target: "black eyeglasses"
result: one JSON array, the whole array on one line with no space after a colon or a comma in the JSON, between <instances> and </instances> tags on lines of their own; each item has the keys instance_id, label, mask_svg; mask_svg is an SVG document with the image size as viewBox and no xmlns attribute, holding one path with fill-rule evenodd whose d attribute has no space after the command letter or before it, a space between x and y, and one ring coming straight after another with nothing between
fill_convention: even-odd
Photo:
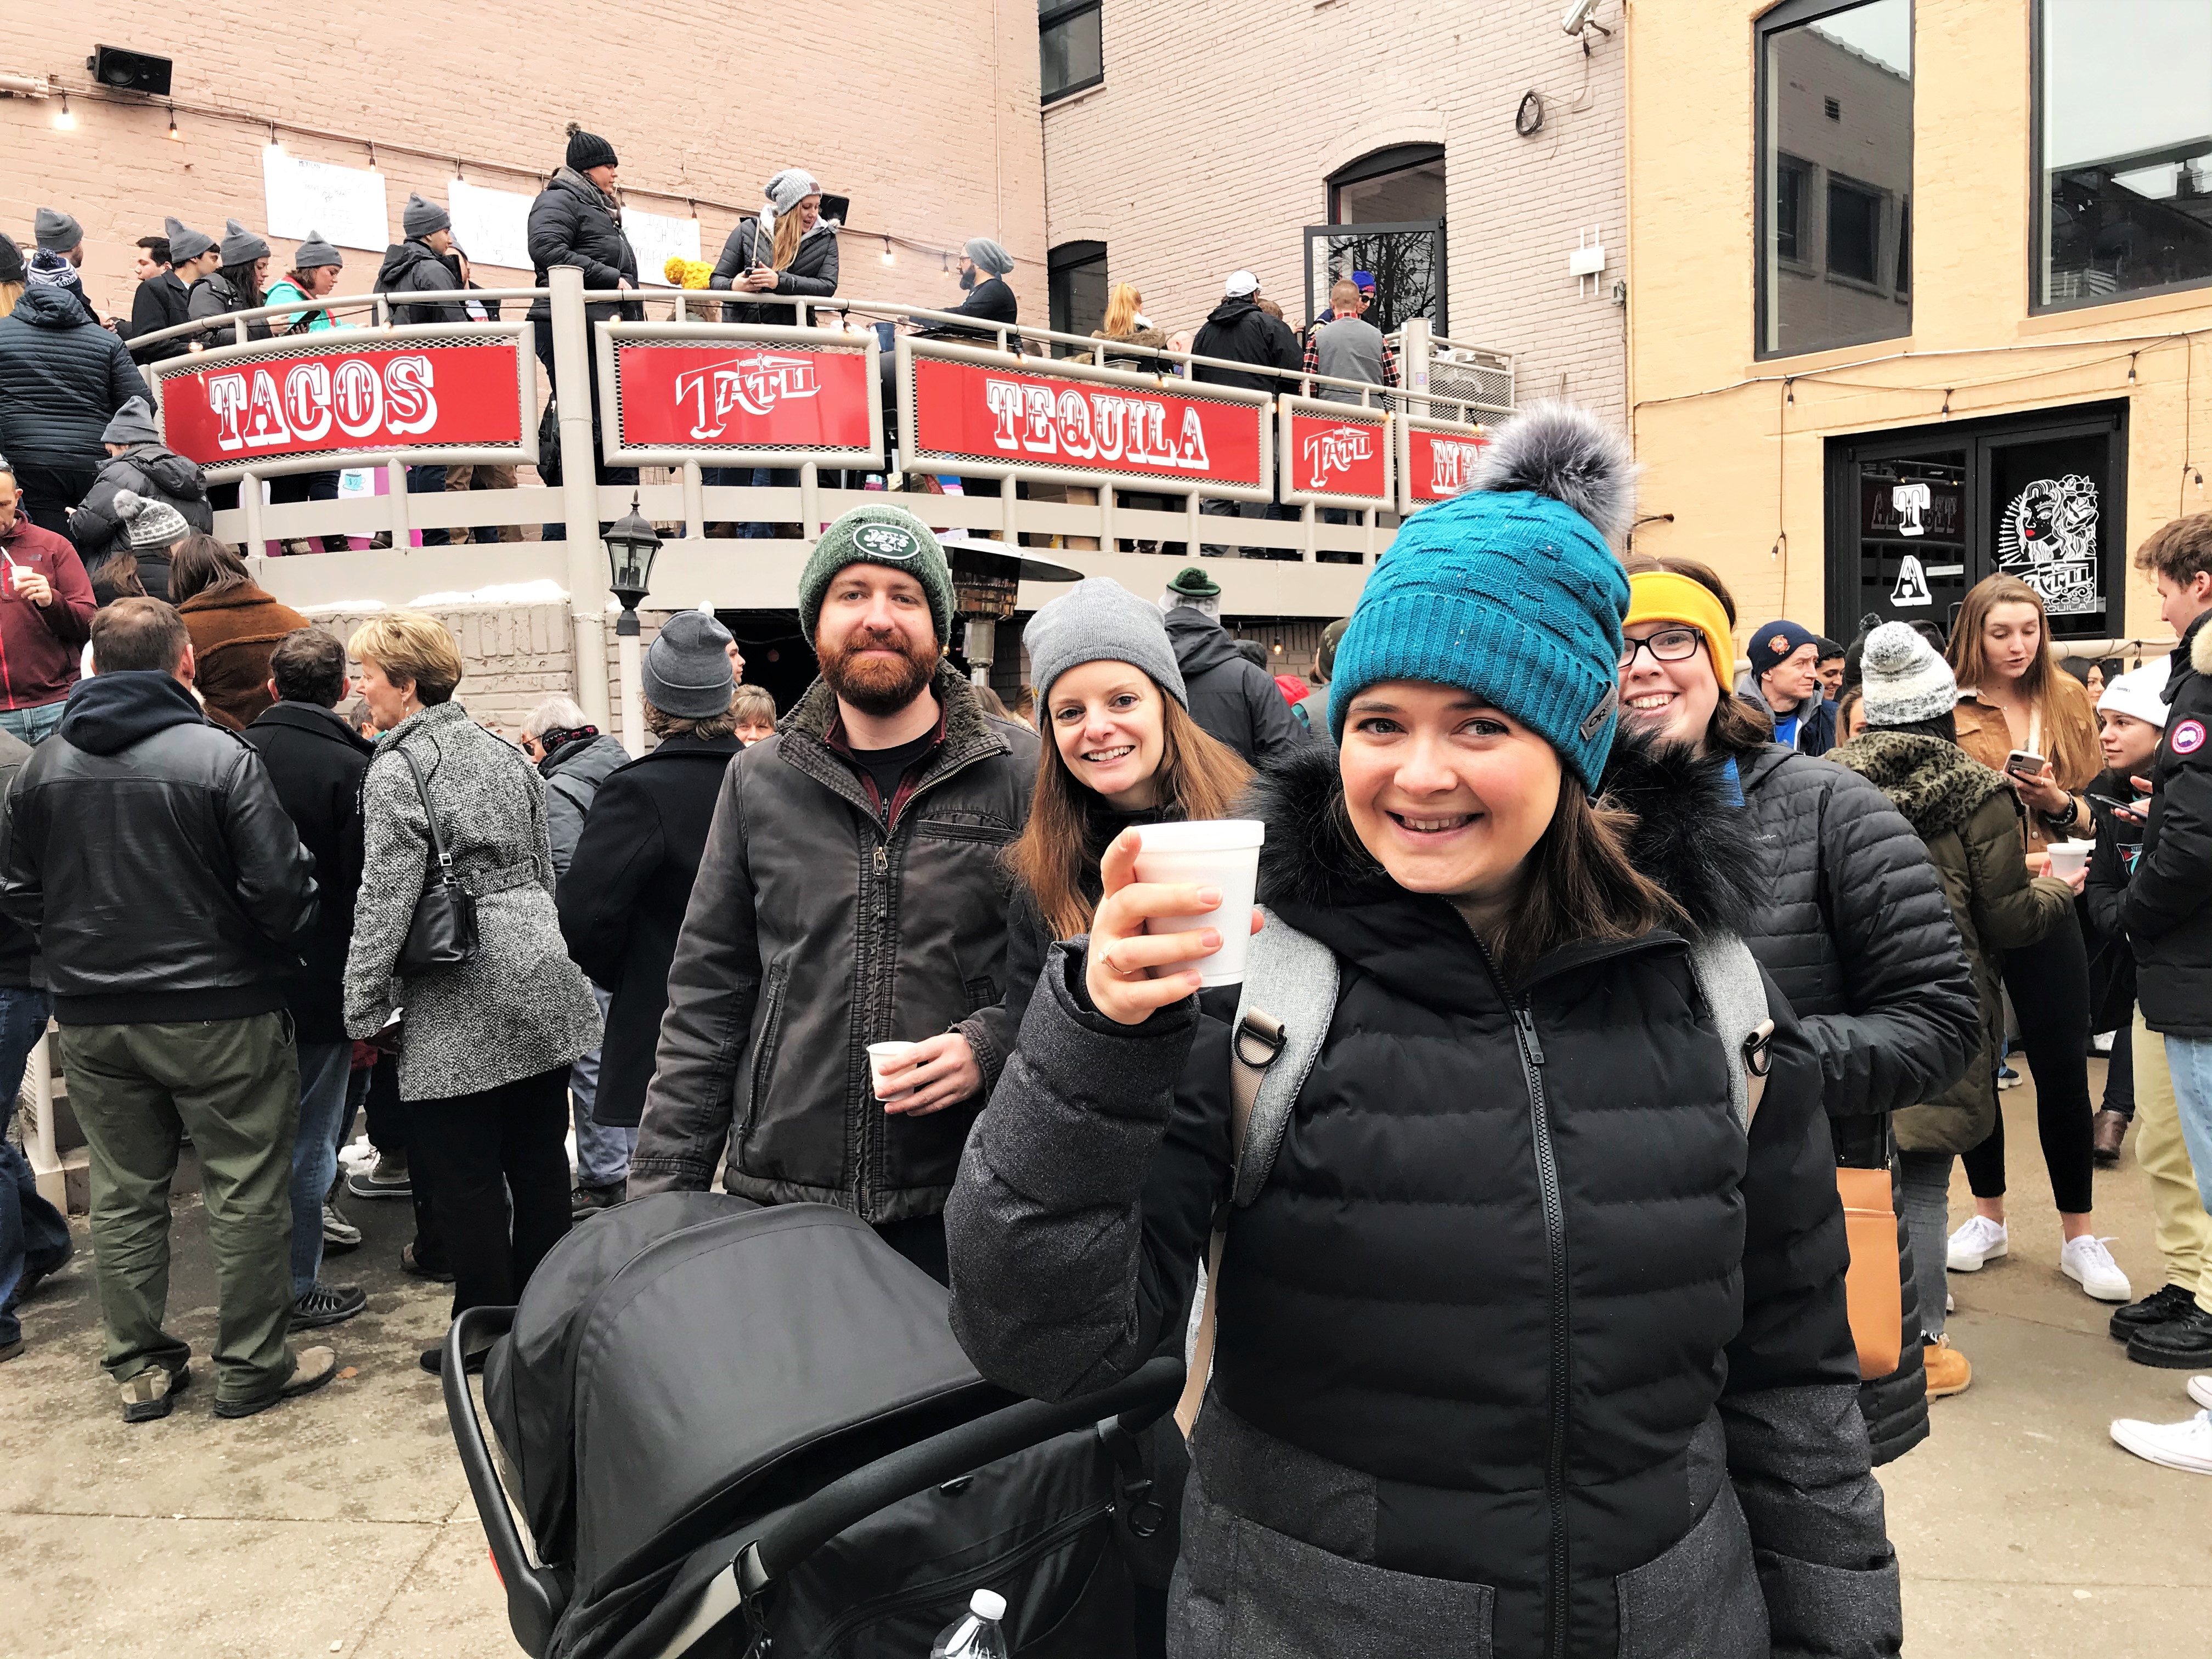
<instances>
[{"instance_id":1,"label":"black eyeglasses","mask_svg":"<svg viewBox=\"0 0 2212 1659\"><path fill-rule=\"evenodd\" d=\"M1663 629L1643 640L1625 639L1618 666L1623 673L1631 669L1639 651L1647 649L1656 662L1665 663L1685 660L1694 655L1703 644L1702 635L1694 629L1681 628Z\"/></svg>"}]
</instances>

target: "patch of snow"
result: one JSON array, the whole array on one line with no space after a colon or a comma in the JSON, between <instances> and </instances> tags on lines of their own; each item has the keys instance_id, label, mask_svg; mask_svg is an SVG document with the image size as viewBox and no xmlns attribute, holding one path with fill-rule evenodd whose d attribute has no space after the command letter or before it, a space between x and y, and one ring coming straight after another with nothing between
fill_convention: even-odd
<instances>
[{"instance_id":1,"label":"patch of snow","mask_svg":"<svg viewBox=\"0 0 2212 1659\"><path fill-rule=\"evenodd\" d=\"M570 597L562 584L550 578L518 583L494 585L467 592L441 592L419 596L411 602L412 607L447 606L480 606L506 605L534 605L564 602Z\"/></svg>"}]
</instances>

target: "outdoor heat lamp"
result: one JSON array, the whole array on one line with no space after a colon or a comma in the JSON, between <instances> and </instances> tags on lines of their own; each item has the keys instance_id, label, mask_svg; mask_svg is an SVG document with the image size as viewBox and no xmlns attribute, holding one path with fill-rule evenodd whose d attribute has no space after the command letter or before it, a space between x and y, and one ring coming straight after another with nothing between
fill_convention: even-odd
<instances>
[{"instance_id":1,"label":"outdoor heat lamp","mask_svg":"<svg viewBox=\"0 0 2212 1659\"><path fill-rule=\"evenodd\" d=\"M636 609L648 592L652 565L662 542L659 532L639 512L639 496L635 491L630 512L611 526L603 535L609 559L610 588L623 606L617 625L617 635L638 635L641 630Z\"/></svg>"}]
</instances>

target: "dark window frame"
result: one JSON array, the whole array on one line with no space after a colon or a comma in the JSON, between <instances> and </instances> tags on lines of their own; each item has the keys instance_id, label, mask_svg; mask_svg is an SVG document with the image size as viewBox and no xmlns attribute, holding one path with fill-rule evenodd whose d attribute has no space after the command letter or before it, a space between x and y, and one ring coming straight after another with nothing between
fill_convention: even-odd
<instances>
[{"instance_id":1,"label":"dark window frame","mask_svg":"<svg viewBox=\"0 0 2212 1659\"><path fill-rule=\"evenodd\" d=\"M1073 0L1048 9L1040 9L1038 15L1041 67L1042 39L1048 31L1090 13L1100 14L1101 39L1099 73L1094 76L1047 92L1041 88L1041 106L1048 106L1103 83L1105 77L1103 33L1103 0Z\"/></svg>"},{"instance_id":2,"label":"dark window frame","mask_svg":"<svg viewBox=\"0 0 2212 1659\"><path fill-rule=\"evenodd\" d=\"M1754 78L1753 294L1753 360L1763 362L1911 337L1910 286L1888 291L1900 295L1906 307L1902 328L1887 329L1860 337L1830 340L1815 346L1768 349L1766 345L1771 301L1765 278L1769 212L1765 160L1775 138L1769 127L1769 39L1774 34L1843 12L1853 10L1875 0L1783 0L1751 21ZM1913 114L1908 137L1912 167L1917 169L1917 0L1907 0L1911 17ZM1821 204L1824 232L1826 203ZM1814 168L1823 179L1826 169ZM1877 250L1877 272L1882 263Z\"/></svg>"},{"instance_id":3,"label":"dark window frame","mask_svg":"<svg viewBox=\"0 0 2212 1659\"><path fill-rule=\"evenodd\" d=\"M1786 173L1797 179L1796 241L1790 252L1784 252L1778 243L1776 258L1787 264L1809 271L1814 267L1809 253L1811 241L1809 213L1814 196L1814 185L1819 171L1812 163L1785 151L1778 151L1776 171L1778 184Z\"/></svg>"},{"instance_id":4,"label":"dark window frame","mask_svg":"<svg viewBox=\"0 0 2212 1659\"><path fill-rule=\"evenodd\" d=\"M1861 289L1886 294L1893 290L1883 280L1885 240L1891 193L1879 186L1852 176L1829 170L1825 176L1822 274L1828 279L1838 280ZM1835 215L1839 195L1863 204L1871 220L1868 243L1867 276L1838 270L1836 264Z\"/></svg>"},{"instance_id":5,"label":"dark window frame","mask_svg":"<svg viewBox=\"0 0 2212 1659\"><path fill-rule=\"evenodd\" d=\"M2203 277L2062 301L2045 301L2039 298L2045 246L2050 233L2050 195L2044 169L2045 0L2032 0L2030 18L2029 156L2030 234L2027 251L2027 309L2030 315L2052 314L2212 288L2212 271Z\"/></svg>"},{"instance_id":6,"label":"dark window frame","mask_svg":"<svg viewBox=\"0 0 2212 1659\"><path fill-rule=\"evenodd\" d=\"M1070 272L1094 264L1104 267L1108 258L1108 244L1096 240L1076 240L1056 245L1048 252L1048 326L1053 332L1080 332L1072 325L1063 328L1064 279ZM1066 356L1081 349L1054 343L1050 356Z\"/></svg>"},{"instance_id":7,"label":"dark window frame","mask_svg":"<svg viewBox=\"0 0 2212 1659\"><path fill-rule=\"evenodd\" d=\"M1410 143L1390 146L1368 153L1330 173L1325 182L1325 218L1331 226L1346 222L1340 219L1339 192L1343 186L1361 183L1446 160L1446 146L1440 143Z\"/></svg>"}]
</instances>

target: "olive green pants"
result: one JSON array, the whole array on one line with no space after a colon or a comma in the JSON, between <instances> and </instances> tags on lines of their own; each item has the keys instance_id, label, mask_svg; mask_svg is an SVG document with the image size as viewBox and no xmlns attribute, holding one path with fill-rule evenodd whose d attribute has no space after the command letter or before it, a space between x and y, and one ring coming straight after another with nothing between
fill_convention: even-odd
<instances>
[{"instance_id":1,"label":"olive green pants","mask_svg":"<svg viewBox=\"0 0 2212 1659\"><path fill-rule=\"evenodd\" d=\"M216 1278L219 1323L214 1356L218 1399L234 1402L267 1397L289 1382L295 1358L287 1340L291 1304L289 1181L298 1113L298 1074L292 1018L280 1012L226 1020L60 1027L59 1042L69 1101L88 1142L92 1237L106 1335L103 1366L119 1383L156 1364L177 1371L188 1361L190 1347L163 1328L170 1274L170 1194L182 1133L193 1138Z\"/></svg>"}]
</instances>

